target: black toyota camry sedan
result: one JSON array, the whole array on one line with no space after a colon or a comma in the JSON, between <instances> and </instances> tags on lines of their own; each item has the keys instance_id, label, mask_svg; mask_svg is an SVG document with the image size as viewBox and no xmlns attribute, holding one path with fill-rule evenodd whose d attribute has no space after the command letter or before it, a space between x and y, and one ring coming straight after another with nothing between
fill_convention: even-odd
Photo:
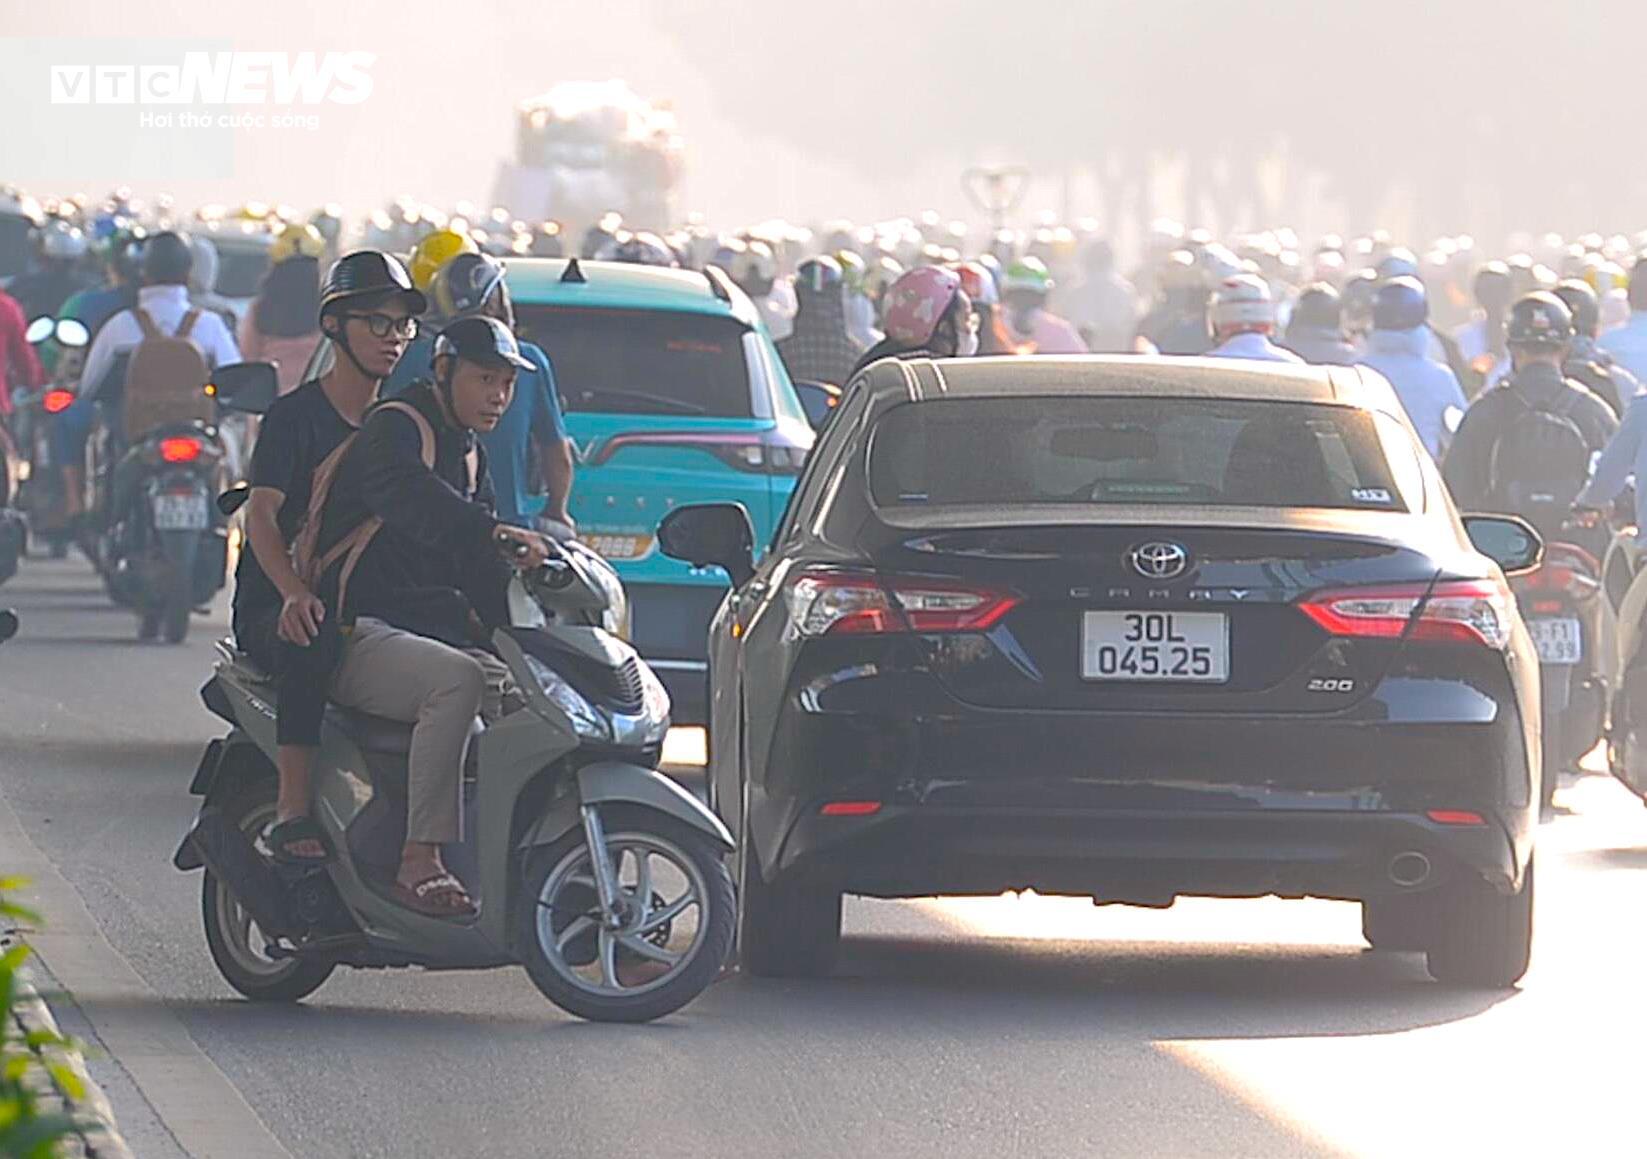
<instances>
[{"instance_id":1,"label":"black toyota camry sedan","mask_svg":"<svg viewBox=\"0 0 1647 1159\"><path fill-rule=\"evenodd\" d=\"M735 504L680 507L659 528L664 551L696 565L725 567L734 584L711 626L710 790L714 806L739 837L742 964L756 974L827 971L839 941L843 893L890 898L1034 891L1165 906L1179 895L1320 897L1361 901L1366 935L1376 948L1423 951L1437 980L1490 987L1512 985L1528 966L1539 784L1538 661L1504 578L1538 562L1535 532L1515 519L1459 516L1385 380L1358 368L1293 368L1220 360L1112 358L981 359L877 363L850 385L809 459L786 516L757 566L748 517Z\"/></svg>"}]
</instances>

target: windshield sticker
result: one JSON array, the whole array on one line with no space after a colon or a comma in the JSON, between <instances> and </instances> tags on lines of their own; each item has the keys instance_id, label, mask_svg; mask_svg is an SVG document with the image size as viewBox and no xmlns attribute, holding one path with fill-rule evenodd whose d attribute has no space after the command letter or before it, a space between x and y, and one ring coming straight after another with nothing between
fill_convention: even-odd
<instances>
[{"instance_id":1,"label":"windshield sticker","mask_svg":"<svg viewBox=\"0 0 1647 1159\"><path fill-rule=\"evenodd\" d=\"M1386 488L1356 488L1351 490L1351 496L1356 502L1388 505L1393 503L1392 495Z\"/></svg>"}]
</instances>

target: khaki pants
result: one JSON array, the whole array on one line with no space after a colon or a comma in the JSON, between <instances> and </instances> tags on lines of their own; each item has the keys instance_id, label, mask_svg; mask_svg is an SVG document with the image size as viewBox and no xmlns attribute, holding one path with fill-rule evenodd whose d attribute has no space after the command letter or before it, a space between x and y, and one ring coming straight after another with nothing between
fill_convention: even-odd
<instances>
[{"instance_id":1,"label":"khaki pants","mask_svg":"<svg viewBox=\"0 0 1647 1159\"><path fill-rule=\"evenodd\" d=\"M435 843L455 842L460 836L461 772L468 735L477 714L488 723L524 705L505 665L489 654L476 650L461 650L432 639L392 627L380 620L362 617L347 636L331 690L332 699L343 706L414 725L408 767L408 841Z\"/></svg>"}]
</instances>

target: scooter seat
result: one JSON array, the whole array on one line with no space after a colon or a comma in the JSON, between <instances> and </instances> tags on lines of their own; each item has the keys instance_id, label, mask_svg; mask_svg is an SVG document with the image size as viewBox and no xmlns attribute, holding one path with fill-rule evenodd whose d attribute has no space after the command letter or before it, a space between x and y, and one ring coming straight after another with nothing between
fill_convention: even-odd
<instances>
[{"instance_id":1,"label":"scooter seat","mask_svg":"<svg viewBox=\"0 0 1647 1159\"><path fill-rule=\"evenodd\" d=\"M413 725L330 704L326 710L326 721L350 737L364 751L393 756L408 756L411 744Z\"/></svg>"},{"instance_id":2,"label":"scooter seat","mask_svg":"<svg viewBox=\"0 0 1647 1159\"><path fill-rule=\"evenodd\" d=\"M216 643L219 655L235 668L240 676L251 682L263 684L273 683L273 677L259 666L251 656L238 648L233 637L225 637Z\"/></svg>"}]
</instances>

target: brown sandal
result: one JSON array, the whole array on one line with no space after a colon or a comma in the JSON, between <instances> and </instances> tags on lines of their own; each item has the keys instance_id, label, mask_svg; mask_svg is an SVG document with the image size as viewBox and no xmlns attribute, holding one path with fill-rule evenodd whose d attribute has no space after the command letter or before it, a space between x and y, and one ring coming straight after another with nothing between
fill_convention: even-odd
<instances>
[{"instance_id":1,"label":"brown sandal","mask_svg":"<svg viewBox=\"0 0 1647 1159\"><path fill-rule=\"evenodd\" d=\"M479 911L460 881L448 872L441 872L421 880L414 885L408 886L397 881L392 888L392 894L398 903L416 912L430 917L463 919L475 916Z\"/></svg>"}]
</instances>

